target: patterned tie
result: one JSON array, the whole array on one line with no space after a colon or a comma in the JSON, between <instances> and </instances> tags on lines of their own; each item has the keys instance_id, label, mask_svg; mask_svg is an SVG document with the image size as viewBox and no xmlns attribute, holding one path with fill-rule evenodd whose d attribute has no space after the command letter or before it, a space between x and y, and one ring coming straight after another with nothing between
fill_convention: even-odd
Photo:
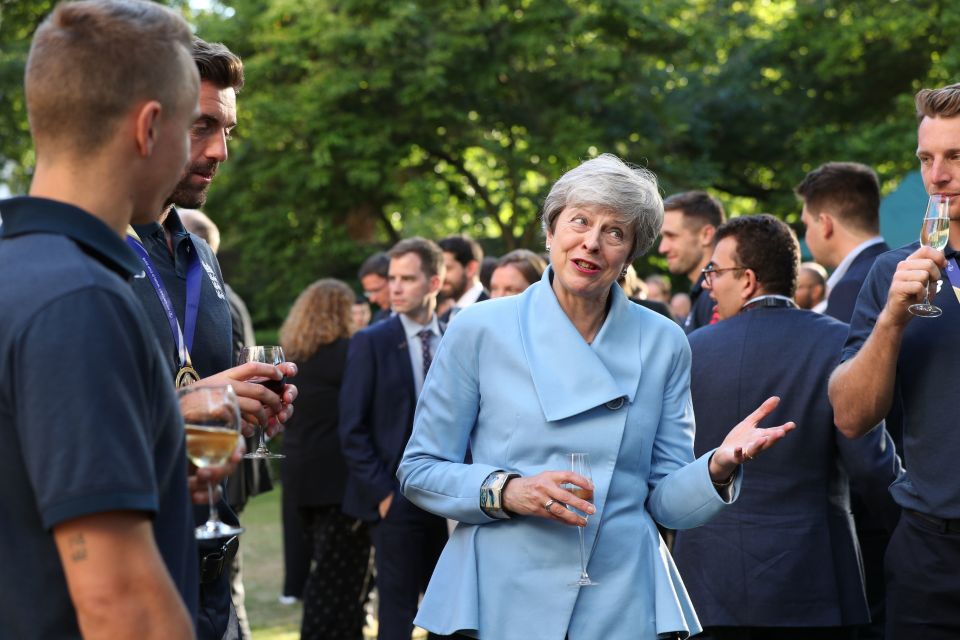
<instances>
[{"instance_id":1,"label":"patterned tie","mask_svg":"<svg viewBox=\"0 0 960 640\"><path fill-rule=\"evenodd\" d=\"M423 375L425 379L432 361L432 357L430 347L430 340L432 333L429 329L423 329L416 335L421 339Z\"/></svg>"}]
</instances>

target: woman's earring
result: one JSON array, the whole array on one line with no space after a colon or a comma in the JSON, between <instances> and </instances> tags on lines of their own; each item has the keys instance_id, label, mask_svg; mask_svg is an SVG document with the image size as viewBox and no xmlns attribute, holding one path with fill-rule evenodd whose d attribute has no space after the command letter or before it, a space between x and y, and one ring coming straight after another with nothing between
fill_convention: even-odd
<instances>
[{"instance_id":1,"label":"woman's earring","mask_svg":"<svg viewBox=\"0 0 960 640\"><path fill-rule=\"evenodd\" d=\"M624 267L620 273L620 278L625 278L628 272L628 268L626 267Z\"/></svg>"},{"instance_id":2,"label":"woman's earring","mask_svg":"<svg viewBox=\"0 0 960 640\"><path fill-rule=\"evenodd\" d=\"M551 245L546 243L545 248L547 252L551 251Z\"/></svg>"}]
</instances>

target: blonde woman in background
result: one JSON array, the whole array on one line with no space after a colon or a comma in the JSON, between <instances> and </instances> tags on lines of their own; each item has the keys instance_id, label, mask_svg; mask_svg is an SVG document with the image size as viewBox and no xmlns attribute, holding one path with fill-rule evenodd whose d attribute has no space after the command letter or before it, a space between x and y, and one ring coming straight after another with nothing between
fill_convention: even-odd
<instances>
[{"instance_id":1,"label":"blonde woman in background","mask_svg":"<svg viewBox=\"0 0 960 640\"><path fill-rule=\"evenodd\" d=\"M338 400L349 340L354 330L351 310L356 296L347 285L336 279L321 279L305 289L296 300L280 331L280 341L286 356L301 365L297 382L302 384L295 417L288 423L283 438L283 452L287 457L281 467L284 497L293 501L298 510L311 559L310 568L303 595L303 616L301 634L302 639L356 640L362 637L364 588L370 545L366 528L356 520L344 515L340 509L347 472L340 450L337 427L339 417Z\"/></svg>"}]
</instances>

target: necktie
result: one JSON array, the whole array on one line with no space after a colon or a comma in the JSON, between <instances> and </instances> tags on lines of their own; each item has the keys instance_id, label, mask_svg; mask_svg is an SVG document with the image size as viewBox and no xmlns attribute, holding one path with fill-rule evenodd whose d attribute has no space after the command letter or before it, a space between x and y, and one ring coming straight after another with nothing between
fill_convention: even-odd
<instances>
[{"instance_id":1,"label":"necktie","mask_svg":"<svg viewBox=\"0 0 960 640\"><path fill-rule=\"evenodd\" d=\"M422 329L417 335L421 342L423 371L424 380L426 376L432 361L432 356L430 348L430 339L432 332L428 329Z\"/></svg>"}]
</instances>

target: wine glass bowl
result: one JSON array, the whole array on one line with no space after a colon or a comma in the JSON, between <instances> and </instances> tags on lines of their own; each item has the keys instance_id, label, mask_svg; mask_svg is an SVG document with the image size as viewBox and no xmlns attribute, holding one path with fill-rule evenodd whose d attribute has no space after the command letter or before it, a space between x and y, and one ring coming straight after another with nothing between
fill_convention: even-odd
<instances>
[{"instance_id":1,"label":"wine glass bowl","mask_svg":"<svg viewBox=\"0 0 960 640\"><path fill-rule=\"evenodd\" d=\"M241 417L236 395L231 386L215 387L193 385L178 390L178 399L185 426L187 457L198 468L207 468L221 466L227 463L238 445L240 435ZM213 487L208 484L209 516L206 522L195 530L197 539L213 539L233 536L244 532L243 528L231 526L220 520L213 498Z\"/></svg>"},{"instance_id":2,"label":"wine glass bowl","mask_svg":"<svg viewBox=\"0 0 960 640\"><path fill-rule=\"evenodd\" d=\"M951 204L951 197L935 194L929 197L920 233L920 244L941 251L946 247L949 237L949 229L950 221L949 212ZM943 314L940 308L929 302L929 285L925 288L924 302L910 305L907 310L918 317L938 317Z\"/></svg>"},{"instance_id":3,"label":"wine glass bowl","mask_svg":"<svg viewBox=\"0 0 960 640\"><path fill-rule=\"evenodd\" d=\"M594 586L599 584L591 579L587 572L586 565L586 558L584 538L584 527L577 526L579 540L580 562L580 577L569 586ZM589 454L583 453L569 453L569 466L570 470L592 482L592 475ZM571 484L564 484L563 488L579 498L592 503L594 499L594 489L590 487L582 487ZM578 512L584 519L588 521L588 514ZM568 509L575 510L574 508L568 505Z\"/></svg>"},{"instance_id":4,"label":"wine glass bowl","mask_svg":"<svg viewBox=\"0 0 960 640\"><path fill-rule=\"evenodd\" d=\"M281 346L252 346L241 349L237 364L241 365L250 362L261 362L276 366L286 361ZM253 459L276 459L285 458L284 454L275 454L266 447L264 428L258 424L258 444L256 449L243 457ZM281 397L281 402L286 381L285 376L279 380L263 377L250 378L248 382L259 384Z\"/></svg>"}]
</instances>

